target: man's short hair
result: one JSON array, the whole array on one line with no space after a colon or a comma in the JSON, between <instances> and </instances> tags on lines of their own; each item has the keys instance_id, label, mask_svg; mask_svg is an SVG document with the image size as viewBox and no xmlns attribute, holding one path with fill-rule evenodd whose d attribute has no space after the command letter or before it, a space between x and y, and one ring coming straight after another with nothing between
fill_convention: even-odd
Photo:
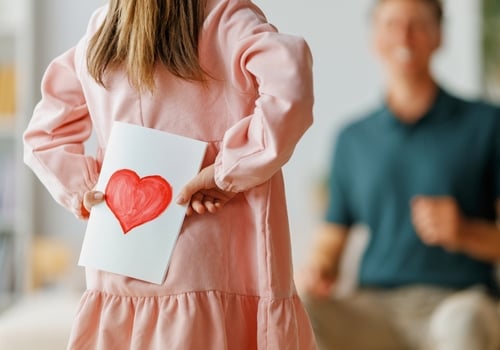
<instances>
[{"instance_id":1,"label":"man's short hair","mask_svg":"<svg viewBox=\"0 0 500 350\"><path fill-rule=\"evenodd\" d=\"M410 0L413 1L418 1L423 2L427 4L433 8L435 14L439 24L441 24L443 20L443 5L441 0ZM374 4L374 9L380 4L387 1L395 1L393 0L376 0Z\"/></svg>"}]
</instances>

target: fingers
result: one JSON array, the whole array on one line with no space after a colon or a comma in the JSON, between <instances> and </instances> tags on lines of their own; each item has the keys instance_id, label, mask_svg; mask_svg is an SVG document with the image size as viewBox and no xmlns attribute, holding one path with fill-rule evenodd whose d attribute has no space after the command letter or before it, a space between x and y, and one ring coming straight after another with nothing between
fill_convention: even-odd
<instances>
[{"instance_id":1,"label":"fingers","mask_svg":"<svg viewBox=\"0 0 500 350\"><path fill-rule=\"evenodd\" d=\"M176 199L177 204L182 205L187 204L195 193L215 187L214 172L213 164L201 170L191 181L190 181L183 187Z\"/></svg>"},{"instance_id":2,"label":"fingers","mask_svg":"<svg viewBox=\"0 0 500 350\"><path fill-rule=\"evenodd\" d=\"M217 208L215 204L215 200L212 198L208 196L207 196L203 199L203 203L205 207L208 212L213 214L214 213L217 211Z\"/></svg>"},{"instance_id":3,"label":"fingers","mask_svg":"<svg viewBox=\"0 0 500 350\"><path fill-rule=\"evenodd\" d=\"M436 228L436 224L434 219L433 208L434 207L432 199L426 197L418 196L413 199L411 203L411 207L412 211L411 215L413 224L417 233L424 242L428 244L435 244L437 239Z\"/></svg>"},{"instance_id":4,"label":"fingers","mask_svg":"<svg viewBox=\"0 0 500 350\"><path fill-rule=\"evenodd\" d=\"M194 192L190 181L186 186L185 185L179 193L176 199L176 203L180 205L184 205L188 203L191 198L196 191L195 190Z\"/></svg>"},{"instance_id":5,"label":"fingers","mask_svg":"<svg viewBox=\"0 0 500 350\"><path fill-rule=\"evenodd\" d=\"M195 194L199 191L203 189L202 182L200 178L200 175L197 175L197 176L187 183L181 190L178 195L176 199L176 203L180 205L184 205L188 203L190 200L190 198L192 202Z\"/></svg>"},{"instance_id":6,"label":"fingers","mask_svg":"<svg viewBox=\"0 0 500 350\"><path fill-rule=\"evenodd\" d=\"M217 200L210 196L203 195L203 193L199 192L192 196L190 206L188 206L187 215L189 216L195 213L200 214L210 213L213 214L217 212L221 207L222 209L222 204Z\"/></svg>"},{"instance_id":7,"label":"fingers","mask_svg":"<svg viewBox=\"0 0 500 350\"><path fill-rule=\"evenodd\" d=\"M191 206L192 210L198 214L204 214L206 211L203 199L204 197L202 193L198 192L193 195L191 199L191 203L190 208Z\"/></svg>"},{"instance_id":8,"label":"fingers","mask_svg":"<svg viewBox=\"0 0 500 350\"><path fill-rule=\"evenodd\" d=\"M458 243L460 237L463 224L463 219L456 201L454 198L445 196L439 197L428 197L420 196L413 199L411 203L411 215L413 224L417 233L424 243L431 245L440 245L448 249L455 249Z\"/></svg>"},{"instance_id":9,"label":"fingers","mask_svg":"<svg viewBox=\"0 0 500 350\"><path fill-rule=\"evenodd\" d=\"M299 274L296 278L297 287L302 294L308 295L315 298L326 298L331 296L333 290L334 284L335 279L331 277L327 277L321 272L311 266L307 266L302 269Z\"/></svg>"},{"instance_id":10,"label":"fingers","mask_svg":"<svg viewBox=\"0 0 500 350\"><path fill-rule=\"evenodd\" d=\"M93 206L98 204L102 202L104 199L104 193L103 193L99 191L87 191L84 195L83 204L86 210L89 212Z\"/></svg>"},{"instance_id":11,"label":"fingers","mask_svg":"<svg viewBox=\"0 0 500 350\"><path fill-rule=\"evenodd\" d=\"M214 174L214 166L212 165L205 168L183 187L176 199L176 203L180 205L184 205L188 204L186 215L189 216L195 214L216 213L230 200L236 195L236 193L222 190L215 185Z\"/></svg>"},{"instance_id":12,"label":"fingers","mask_svg":"<svg viewBox=\"0 0 500 350\"><path fill-rule=\"evenodd\" d=\"M432 226L432 219L433 215L432 214L433 210L432 208L432 204L424 199L416 199L412 201L412 218L414 223L416 227L422 228Z\"/></svg>"}]
</instances>

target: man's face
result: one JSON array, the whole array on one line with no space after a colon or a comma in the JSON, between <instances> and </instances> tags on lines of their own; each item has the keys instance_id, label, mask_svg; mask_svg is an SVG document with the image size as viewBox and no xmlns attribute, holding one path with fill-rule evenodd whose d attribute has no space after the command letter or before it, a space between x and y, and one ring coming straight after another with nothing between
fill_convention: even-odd
<instances>
[{"instance_id":1,"label":"man's face","mask_svg":"<svg viewBox=\"0 0 500 350\"><path fill-rule=\"evenodd\" d=\"M389 75L398 78L411 78L429 72L430 61L434 52L439 48L441 41L441 29L433 8L425 2L417 0L386 0L375 9L373 21L373 40L374 48Z\"/></svg>"}]
</instances>

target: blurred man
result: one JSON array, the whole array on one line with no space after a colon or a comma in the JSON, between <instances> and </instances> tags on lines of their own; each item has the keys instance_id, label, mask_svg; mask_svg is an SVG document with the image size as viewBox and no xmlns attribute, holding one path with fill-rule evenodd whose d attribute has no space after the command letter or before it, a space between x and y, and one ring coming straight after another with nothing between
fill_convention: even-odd
<instances>
[{"instance_id":1,"label":"blurred man","mask_svg":"<svg viewBox=\"0 0 500 350\"><path fill-rule=\"evenodd\" d=\"M329 184L330 188L326 222L318 234L310 260L299 284L305 298L321 349L343 350L404 349L500 350L500 322L497 306L498 287L494 277L494 264L500 260L500 230L495 221L500 211L500 110L486 103L465 101L450 94L437 84L431 74L431 58L440 46L442 37L442 4L437 0L377 0L373 12L373 46L383 65L386 76L385 101L381 107L343 129L337 140ZM362 222L369 227L371 235L362 259L358 278L359 288L353 295L340 299L331 297L350 226Z\"/></svg>"}]
</instances>

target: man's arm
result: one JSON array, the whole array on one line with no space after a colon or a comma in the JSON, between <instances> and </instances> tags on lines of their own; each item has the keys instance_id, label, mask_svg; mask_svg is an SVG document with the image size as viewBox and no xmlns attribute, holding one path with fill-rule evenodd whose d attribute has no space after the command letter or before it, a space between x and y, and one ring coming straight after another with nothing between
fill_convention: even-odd
<instances>
[{"instance_id":1,"label":"man's arm","mask_svg":"<svg viewBox=\"0 0 500 350\"><path fill-rule=\"evenodd\" d=\"M426 244L433 245L439 245L450 251L460 251L480 260L491 262L500 262L500 227L499 222L489 222L483 219L467 218L463 216L454 198L450 197L432 197L421 196L414 198L411 204L412 210L412 218L417 233ZM500 197L497 201L497 218L500 218Z\"/></svg>"},{"instance_id":2,"label":"man's arm","mask_svg":"<svg viewBox=\"0 0 500 350\"><path fill-rule=\"evenodd\" d=\"M318 230L314 237L312 249L306 262L305 267L301 270L297 280L298 288L304 293L317 297L326 297L330 295L335 282L337 278L341 259L347 241L348 227L330 223L324 223Z\"/></svg>"}]
</instances>

